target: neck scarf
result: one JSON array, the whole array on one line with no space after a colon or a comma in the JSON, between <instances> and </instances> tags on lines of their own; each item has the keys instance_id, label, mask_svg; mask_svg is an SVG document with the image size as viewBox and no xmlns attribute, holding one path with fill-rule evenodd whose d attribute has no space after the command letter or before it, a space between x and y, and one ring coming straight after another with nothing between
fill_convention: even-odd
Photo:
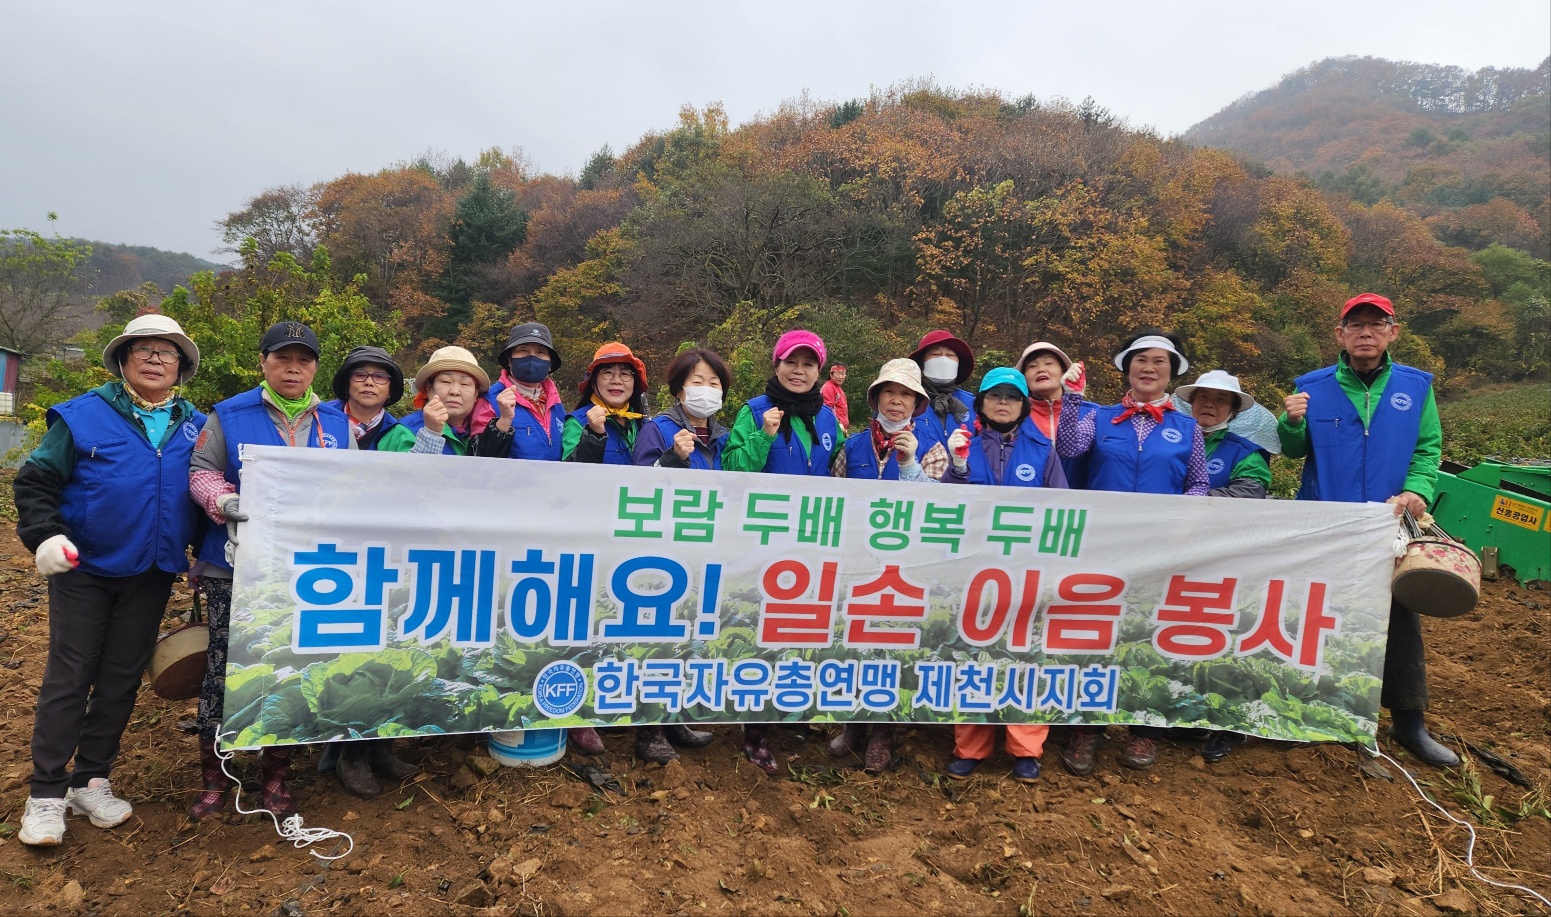
<instances>
[{"instance_id":1,"label":"neck scarf","mask_svg":"<svg viewBox=\"0 0 1551 917\"><path fill-rule=\"evenodd\" d=\"M1155 423L1161 423L1164 412L1174 410L1173 401L1166 396L1157 402L1147 403L1141 403L1135 400L1131 392L1127 392L1122 401L1122 406L1126 409L1111 421L1118 424L1136 414L1145 414L1151 417Z\"/></svg>"},{"instance_id":2,"label":"neck scarf","mask_svg":"<svg viewBox=\"0 0 1551 917\"><path fill-rule=\"evenodd\" d=\"M344 405L353 438L358 442L369 432L379 425L385 415L385 410L379 409L376 415L369 420L365 421L358 420L350 409L348 400Z\"/></svg>"},{"instance_id":3,"label":"neck scarf","mask_svg":"<svg viewBox=\"0 0 1551 917\"><path fill-rule=\"evenodd\" d=\"M629 427L628 421L641 419L644 415L630 410L628 402L622 407L616 408L609 405L600 397L595 392L591 397L592 404L604 409L608 418L614 418L620 421L622 426Z\"/></svg>"},{"instance_id":4,"label":"neck scarf","mask_svg":"<svg viewBox=\"0 0 1551 917\"><path fill-rule=\"evenodd\" d=\"M809 431L811 440L816 441L818 437L815 420L823 405L823 397L821 389L817 386L805 393L793 393L784 387L772 376L767 382L764 393L771 401L773 406L782 410L784 415L777 432L778 436L784 435L790 440L793 417L800 418ZM762 422L760 418L756 418L756 423Z\"/></svg>"},{"instance_id":5,"label":"neck scarf","mask_svg":"<svg viewBox=\"0 0 1551 917\"><path fill-rule=\"evenodd\" d=\"M277 406L283 411L289 420L294 421L302 413L312 406L313 393L309 391L305 392L300 398L294 399L286 398L275 391L271 385L266 380L261 383L263 389Z\"/></svg>"},{"instance_id":6,"label":"neck scarf","mask_svg":"<svg viewBox=\"0 0 1551 917\"><path fill-rule=\"evenodd\" d=\"M130 383L124 381L122 385L132 404L136 407L148 412L168 407L175 401L178 395L176 386L169 390L167 397L160 401L152 403L139 394Z\"/></svg>"},{"instance_id":7,"label":"neck scarf","mask_svg":"<svg viewBox=\"0 0 1551 917\"><path fill-rule=\"evenodd\" d=\"M913 429L913 420L908 420L899 428L891 432L884 427L881 416L875 416L870 425L873 447L880 462L885 461L888 454L893 448L894 439L898 433Z\"/></svg>"},{"instance_id":8,"label":"neck scarf","mask_svg":"<svg viewBox=\"0 0 1551 917\"><path fill-rule=\"evenodd\" d=\"M951 383L939 385L922 376L922 383L930 398L930 408L942 421L945 427L949 426L947 420L951 415L960 425L968 418L970 409L959 399L955 396L956 386Z\"/></svg>"}]
</instances>

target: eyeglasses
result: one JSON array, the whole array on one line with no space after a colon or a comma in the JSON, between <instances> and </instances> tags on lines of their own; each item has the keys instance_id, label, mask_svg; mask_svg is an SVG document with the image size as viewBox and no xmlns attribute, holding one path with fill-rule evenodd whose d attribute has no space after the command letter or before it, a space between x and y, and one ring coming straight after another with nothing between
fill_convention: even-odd
<instances>
[{"instance_id":1,"label":"eyeglasses","mask_svg":"<svg viewBox=\"0 0 1551 917\"><path fill-rule=\"evenodd\" d=\"M145 362L170 363L177 363L180 354L178 350L172 349L155 348L148 345L133 345L130 349L131 354Z\"/></svg>"},{"instance_id":2,"label":"eyeglasses","mask_svg":"<svg viewBox=\"0 0 1551 917\"><path fill-rule=\"evenodd\" d=\"M380 385L389 383L392 380L390 374L380 371L358 370L353 370L350 376L350 380L354 382L363 382L370 381Z\"/></svg>"},{"instance_id":3,"label":"eyeglasses","mask_svg":"<svg viewBox=\"0 0 1551 917\"><path fill-rule=\"evenodd\" d=\"M1013 404L1017 404L1025 400L1022 395L1012 394L1007 394L996 392L988 392L984 397L986 402L995 402Z\"/></svg>"},{"instance_id":4,"label":"eyeglasses","mask_svg":"<svg viewBox=\"0 0 1551 917\"><path fill-rule=\"evenodd\" d=\"M633 368L621 365L610 365L602 367L597 370L597 376L600 378L618 378L633 379L635 375Z\"/></svg>"},{"instance_id":5,"label":"eyeglasses","mask_svg":"<svg viewBox=\"0 0 1551 917\"><path fill-rule=\"evenodd\" d=\"M1346 322L1342 324L1342 327L1348 330L1356 332L1371 332L1376 334L1381 332L1393 324L1388 321L1378 321L1376 322Z\"/></svg>"}]
</instances>

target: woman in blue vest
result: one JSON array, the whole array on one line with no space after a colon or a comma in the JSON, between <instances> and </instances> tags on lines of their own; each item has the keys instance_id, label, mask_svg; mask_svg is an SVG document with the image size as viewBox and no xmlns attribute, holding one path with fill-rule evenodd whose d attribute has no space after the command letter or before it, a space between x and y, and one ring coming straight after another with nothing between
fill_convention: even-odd
<instances>
[{"instance_id":1,"label":"woman in blue vest","mask_svg":"<svg viewBox=\"0 0 1551 917\"><path fill-rule=\"evenodd\" d=\"M946 330L934 330L923 337L910 358L921 367L923 386L928 394L928 407L915 424L919 460L926 475L934 480L940 480L950 465L946 443L949 436L956 430L972 424L974 395L960 387L974 373L975 361L969 344Z\"/></svg>"},{"instance_id":2,"label":"woman in blue vest","mask_svg":"<svg viewBox=\"0 0 1551 917\"><path fill-rule=\"evenodd\" d=\"M1140 493L1207 496L1209 486L1202 432L1196 421L1176 411L1167 390L1169 383L1189 369L1178 337L1153 327L1134 334L1113 360L1129 387L1121 402L1083 416L1081 397L1086 385L1083 363L1075 363L1063 376L1063 384L1071 397L1063 397L1056 446L1061 458L1089 457L1088 489ZM1091 773L1101 732L1100 727L1070 727L1070 738L1061 755L1068 770L1080 776ZM1120 763L1136 770L1154 765L1162 727L1133 726Z\"/></svg>"},{"instance_id":3,"label":"woman in blue vest","mask_svg":"<svg viewBox=\"0 0 1551 917\"><path fill-rule=\"evenodd\" d=\"M213 524L200 546L195 571L204 602L210 634L206 676L201 692L197 717L203 786L189 813L197 821L221 810L230 783L215 752L217 732L224 714L224 685L230 621L232 566L237 546L238 524L248 519L239 501L240 451L243 444L328 449L356 449L348 419L342 411L321 403L311 389L318 368L319 350L316 334L302 322L282 321L270 327L262 338L259 367L264 378L259 386L216 404L200 432L190 461L188 491ZM261 753L263 806L282 818L296 813L297 806L286 785L293 749L272 746Z\"/></svg>"},{"instance_id":4,"label":"woman in blue vest","mask_svg":"<svg viewBox=\"0 0 1551 917\"><path fill-rule=\"evenodd\" d=\"M702 470L722 470L721 458L728 432L716 421L732 376L721 356L708 349L693 348L677 354L667 367L667 384L676 404L643 424L637 439L633 456L635 465L694 468Z\"/></svg>"},{"instance_id":5,"label":"woman in blue vest","mask_svg":"<svg viewBox=\"0 0 1551 917\"><path fill-rule=\"evenodd\" d=\"M352 349L334 375L331 386L335 400L326 403L344 412L349 419L351 431L359 450L372 450L385 434L399 422L386 408L401 400L404 390L404 375L386 351L378 347L364 346Z\"/></svg>"},{"instance_id":6,"label":"woman in blue vest","mask_svg":"<svg viewBox=\"0 0 1551 917\"><path fill-rule=\"evenodd\" d=\"M773 350L773 371L762 394L745 403L736 417L721 458L725 470L806 476L829 476L831 455L842 440L838 420L831 409L824 405L820 383L827 352L823 340L811 331L796 329L781 335ZM746 724L744 730L744 753L753 764L772 775L779 772L779 766L768 744L768 724Z\"/></svg>"},{"instance_id":7,"label":"woman in blue vest","mask_svg":"<svg viewBox=\"0 0 1551 917\"><path fill-rule=\"evenodd\" d=\"M103 365L118 378L48 410L48 431L15 476L18 538L34 554L38 572L49 579L49 647L31 739L32 779L18 838L27 845L58 845L63 839L66 811L87 815L94 827L111 828L132 816L130 803L113 795L109 777L176 578L188 570L187 549L194 542L200 513L186 493L188 466L203 415L176 391L196 373L200 352L175 321L161 314L135 317L103 351Z\"/></svg>"},{"instance_id":8,"label":"woman in blue vest","mask_svg":"<svg viewBox=\"0 0 1551 917\"><path fill-rule=\"evenodd\" d=\"M642 425L647 378L644 364L624 343L612 342L599 347L579 382L580 399L575 410L565 419L562 436L563 460L587 463L627 465L633 464L633 450Z\"/></svg>"},{"instance_id":9,"label":"woman in blue vest","mask_svg":"<svg viewBox=\"0 0 1551 917\"><path fill-rule=\"evenodd\" d=\"M914 424L927 407L927 394L921 382L919 366L913 360L901 358L886 362L866 394L872 418L867 426L847 439L841 449L836 450L831 469L832 476L871 480L934 483L922 470L917 457L917 441L913 431ZM865 770L876 774L885 770L893 759L894 724L844 723L840 732L826 747L833 758L861 752Z\"/></svg>"},{"instance_id":10,"label":"woman in blue vest","mask_svg":"<svg viewBox=\"0 0 1551 917\"><path fill-rule=\"evenodd\" d=\"M505 347L496 355L501 371L498 381L489 388L486 397L492 410L499 411L498 398L508 389L517 395L510 458L557 461L562 459L563 428L566 412L558 389L551 377L563 365L548 328L541 323L529 322L513 327Z\"/></svg>"},{"instance_id":11,"label":"woman in blue vest","mask_svg":"<svg viewBox=\"0 0 1551 917\"><path fill-rule=\"evenodd\" d=\"M941 480L946 483L1033 487L1066 487L1066 480L1062 466L1049 442L1040 436L1030 421L1030 402L1024 374L1009 367L998 367L988 372L982 380L974 405L976 415L973 432L967 427L961 427L949 436L947 445L951 460L949 469Z\"/></svg>"},{"instance_id":12,"label":"woman in blue vest","mask_svg":"<svg viewBox=\"0 0 1551 917\"><path fill-rule=\"evenodd\" d=\"M1041 341L1029 345L1021 354L1017 366L1024 374L1030 395L1030 424L1037 439L1053 445L1060 418L1060 408L1064 395L1061 379L1073 362L1062 350L1051 343ZM1068 488L1085 489L1087 477L1087 456L1061 460ZM1098 410L1099 405L1086 401L1082 401L1082 414L1090 414Z\"/></svg>"}]
</instances>

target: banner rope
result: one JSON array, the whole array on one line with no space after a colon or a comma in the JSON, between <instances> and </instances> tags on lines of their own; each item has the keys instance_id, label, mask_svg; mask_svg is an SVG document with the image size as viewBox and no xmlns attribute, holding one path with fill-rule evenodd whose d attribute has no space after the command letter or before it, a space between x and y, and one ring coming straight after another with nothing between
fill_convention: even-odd
<instances>
[{"instance_id":1,"label":"banner rope","mask_svg":"<svg viewBox=\"0 0 1551 917\"><path fill-rule=\"evenodd\" d=\"M321 860L331 861L347 857L353 850L354 843L352 835L346 832L320 827L304 828L302 815L296 814L280 820L273 811L261 806L253 809L243 809L241 801L242 783L228 768L228 762L234 759L234 752L221 748L222 737L235 736L235 732L219 733L219 726L215 752L221 763L222 770L234 785L234 803L237 813L244 815L263 813L270 817L280 838L290 842L298 850L332 838L343 838L348 845L345 851L336 855L327 855L314 850L308 852Z\"/></svg>"},{"instance_id":2,"label":"banner rope","mask_svg":"<svg viewBox=\"0 0 1551 917\"><path fill-rule=\"evenodd\" d=\"M1468 841L1464 857L1464 861L1471 875L1479 881L1500 888L1521 892L1533 897L1551 913L1551 900L1538 892L1525 886L1497 881L1487 877L1477 870L1474 863L1474 852L1477 836L1472 825L1467 821L1457 817L1445 809L1428 795L1408 770L1395 759L1377 747L1371 750L1359 746L1362 751L1386 760L1402 773L1415 790L1419 797L1431 806L1445 818L1464 828L1468 834Z\"/></svg>"}]
</instances>

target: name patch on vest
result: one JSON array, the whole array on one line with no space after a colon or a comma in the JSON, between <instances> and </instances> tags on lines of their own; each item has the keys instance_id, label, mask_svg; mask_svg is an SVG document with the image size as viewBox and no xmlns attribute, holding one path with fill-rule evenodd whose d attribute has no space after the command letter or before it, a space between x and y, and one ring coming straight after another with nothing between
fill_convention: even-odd
<instances>
[{"instance_id":1,"label":"name patch on vest","mask_svg":"<svg viewBox=\"0 0 1551 917\"><path fill-rule=\"evenodd\" d=\"M1410 395L1404 392L1394 392L1389 399L1391 405L1395 410L1404 412L1409 410L1412 406L1413 400Z\"/></svg>"},{"instance_id":2,"label":"name patch on vest","mask_svg":"<svg viewBox=\"0 0 1551 917\"><path fill-rule=\"evenodd\" d=\"M1224 461L1219 458L1214 458L1208 461L1206 468L1209 474L1217 474L1223 471L1225 467Z\"/></svg>"},{"instance_id":3,"label":"name patch on vest","mask_svg":"<svg viewBox=\"0 0 1551 917\"><path fill-rule=\"evenodd\" d=\"M1161 436L1168 442L1176 444L1182 441L1182 435L1178 430L1171 428L1167 428L1162 431Z\"/></svg>"},{"instance_id":4,"label":"name patch on vest","mask_svg":"<svg viewBox=\"0 0 1551 917\"><path fill-rule=\"evenodd\" d=\"M1022 463L1015 467L1014 472L1015 476L1021 481L1030 481L1034 479L1036 471L1030 464Z\"/></svg>"}]
</instances>

